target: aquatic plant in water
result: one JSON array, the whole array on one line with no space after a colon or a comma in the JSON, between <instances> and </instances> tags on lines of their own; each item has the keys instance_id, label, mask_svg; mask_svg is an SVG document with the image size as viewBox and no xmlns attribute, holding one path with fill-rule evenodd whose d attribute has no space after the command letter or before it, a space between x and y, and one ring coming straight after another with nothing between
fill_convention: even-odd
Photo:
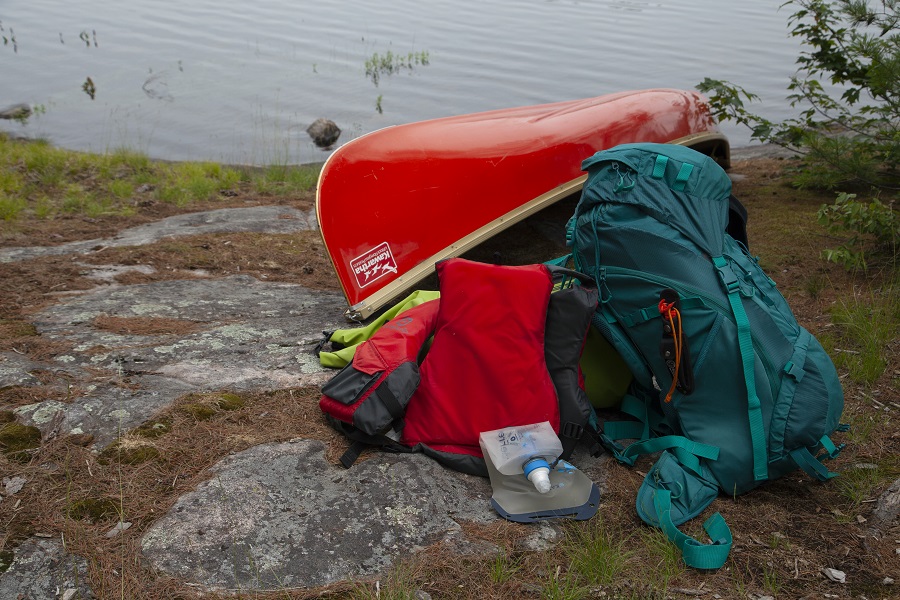
<instances>
[{"instance_id":1,"label":"aquatic plant in water","mask_svg":"<svg viewBox=\"0 0 900 600\"><path fill-rule=\"evenodd\" d=\"M382 75L391 75L405 69L412 71L416 65L428 66L429 62L429 54L427 51L411 52L405 55L395 54L390 50L383 54L374 53L371 58L367 60L365 64L366 70L366 76L371 79L374 85L378 86L380 79Z\"/></svg>"}]
</instances>

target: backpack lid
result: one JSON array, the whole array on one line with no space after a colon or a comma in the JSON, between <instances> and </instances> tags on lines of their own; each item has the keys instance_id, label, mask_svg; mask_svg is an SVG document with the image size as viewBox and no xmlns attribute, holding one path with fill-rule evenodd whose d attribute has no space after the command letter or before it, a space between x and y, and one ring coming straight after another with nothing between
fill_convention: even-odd
<instances>
[{"instance_id":1,"label":"backpack lid","mask_svg":"<svg viewBox=\"0 0 900 600\"><path fill-rule=\"evenodd\" d=\"M638 143L621 145L597 153L582 162L582 168L588 175L576 213L584 212L590 205L601 202L637 205L644 212L679 231L711 256L720 256L723 252L723 234L728 225L731 190L731 181L726 172L713 159L691 148L669 144Z\"/></svg>"}]
</instances>

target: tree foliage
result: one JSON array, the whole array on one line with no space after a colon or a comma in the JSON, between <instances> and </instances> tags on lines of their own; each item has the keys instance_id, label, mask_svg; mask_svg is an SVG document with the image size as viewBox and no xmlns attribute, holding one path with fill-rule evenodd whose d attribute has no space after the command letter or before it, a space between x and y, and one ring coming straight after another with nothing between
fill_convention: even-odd
<instances>
[{"instance_id":1,"label":"tree foliage","mask_svg":"<svg viewBox=\"0 0 900 600\"><path fill-rule=\"evenodd\" d=\"M797 61L798 69L787 87L791 105L800 111L796 117L777 123L751 113L744 104L759 99L756 95L733 83L706 78L697 88L708 96L713 113L720 119L735 121L750 127L752 139L792 148L804 155L805 165L797 184L834 188L860 184L893 191L900 190L900 29L899 0L790 0L784 4L794 10L788 21L792 36L802 39L803 47Z\"/></svg>"},{"instance_id":2,"label":"tree foliage","mask_svg":"<svg viewBox=\"0 0 900 600\"><path fill-rule=\"evenodd\" d=\"M873 251L897 259L900 222L893 207L900 194L900 9L900 0L788 0L782 7L790 6L793 11L788 21L792 36L802 39L802 50L796 62L799 67L787 86L790 105L799 111L796 117L777 123L751 113L744 104L759 99L756 95L733 83L707 78L696 87L708 96L712 113L721 120L731 120L750 127L752 139L793 149L804 157L803 168L796 174L795 185L841 190L834 204L822 206L817 217L830 234L844 236L837 249L825 251L825 258L848 266L865 269ZM870 198L857 197L867 193Z\"/></svg>"}]
</instances>

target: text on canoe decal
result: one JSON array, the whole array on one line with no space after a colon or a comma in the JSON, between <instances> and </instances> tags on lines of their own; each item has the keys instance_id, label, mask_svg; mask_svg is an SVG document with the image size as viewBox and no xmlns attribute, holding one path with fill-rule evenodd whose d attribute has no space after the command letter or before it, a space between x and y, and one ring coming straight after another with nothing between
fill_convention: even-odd
<instances>
[{"instance_id":1,"label":"text on canoe decal","mask_svg":"<svg viewBox=\"0 0 900 600\"><path fill-rule=\"evenodd\" d=\"M387 242L383 242L374 248L354 259L350 261L350 266L356 278L358 288L362 288L368 285L389 273L398 273L397 265L389 246Z\"/></svg>"}]
</instances>

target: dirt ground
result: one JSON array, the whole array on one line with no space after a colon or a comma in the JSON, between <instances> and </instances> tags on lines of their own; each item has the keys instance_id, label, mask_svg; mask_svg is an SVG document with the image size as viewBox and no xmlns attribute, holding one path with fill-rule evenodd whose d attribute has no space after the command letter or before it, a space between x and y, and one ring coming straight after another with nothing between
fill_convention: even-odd
<instances>
[{"instance_id":1,"label":"dirt ground","mask_svg":"<svg viewBox=\"0 0 900 600\"><path fill-rule=\"evenodd\" d=\"M198 597L195 590L141 567L138 536L108 539L103 535L116 520L115 505L100 504L76 510L64 499L74 494L124 502L143 530L204 477L205 469L225 455L257 444L306 434L333 443L338 456L342 442L326 427L317 410L318 389L298 389L242 396L240 404L199 418L196 406L222 406L218 396L184 398L150 424L176 432L158 443L167 461L130 464L119 453L115 461L100 461L77 436L49 439L23 463L0 455L0 477L24 474L43 483L25 497L17 510L0 503L0 553L7 552L19 541L37 532L79 540L68 549L89 559L92 588L99 597L170 598ZM900 475L900 436L897 425L900 342L894 341L887 371L875 385L862 387L844 376L846 401L845 422L873 424L866 436L837 435L848 447L830 467L841 472L862 464L879 465L879 479L858 496L837 480L821 486L796 473L735 499L721 499L714 504L737 534L728 567L712 574L679 570L666 592L673 597L746 598L752 593L782 598L900 598L900 584L889 586L884 578L900 578L900 528L895 524L873 534L872 512L877 497ZM96 286L79 263L152 266L152 272L120 275L118 281L127 284L191 277L193 272L216 278L237 273L325 290L340 289L317 231L286 235L212 234L161 241L148 246L108 248L74 259L67 255L0 264L0 336L3 348L39 361L66 351L65 344L41 339L31 322L31 315L68 294ZM870 282L820 260L821 249L834 242L815 223L815 210L834 195L793 189L785 172L791 161L765 158L734 162L734 193L748 209L750 250L760 255L763 268L776 281L801 323L817 337L834 333L831 310L838 302L870 288ZM92 219L77 216L45 221L30 221L4 229L0 247L49 245L110 236L122 229L188 210L281 203L305 210L313 207L314 197L276 198L239 191L207 205L181 209L161 202L138 207L136 216ZM494 582L489 575L491 565L461 561L428 550L408 567L421 588L436 598L534 597L533 584L544 576L543 557L521 556L519 580ZM532 218L470 253L470 258L516 264L546 260L559 254L561 246L541 232L547 223L565 223L573 204L564 202ZM616 537L637 544L642 528L633 508L635 493L650 463L642 460L634 469L614 466L601 510L604 527ZM634 553L620 582L608 589L609 597L644 597L642 578L663 566L664 559L645 552ZM109 318L95 325L113 331L150 332L182 331L185 322ZM11 409L43 400L41 387L0 388L0 415L11 415ZM505 522L481 532L484 538L501 543L515 537ZM348 587L280 594L295 598L350 594ZM842 586L822 576L823 566L845 571L850 583ZM243 405L265 406L268 419L255 420ZM41 464L66 464L66 476L49 475ZM74 394L91 383L87 381L70 382ZM50 380L58 375L43 371L33 375Z\"/></svg>"}]
</instances>

